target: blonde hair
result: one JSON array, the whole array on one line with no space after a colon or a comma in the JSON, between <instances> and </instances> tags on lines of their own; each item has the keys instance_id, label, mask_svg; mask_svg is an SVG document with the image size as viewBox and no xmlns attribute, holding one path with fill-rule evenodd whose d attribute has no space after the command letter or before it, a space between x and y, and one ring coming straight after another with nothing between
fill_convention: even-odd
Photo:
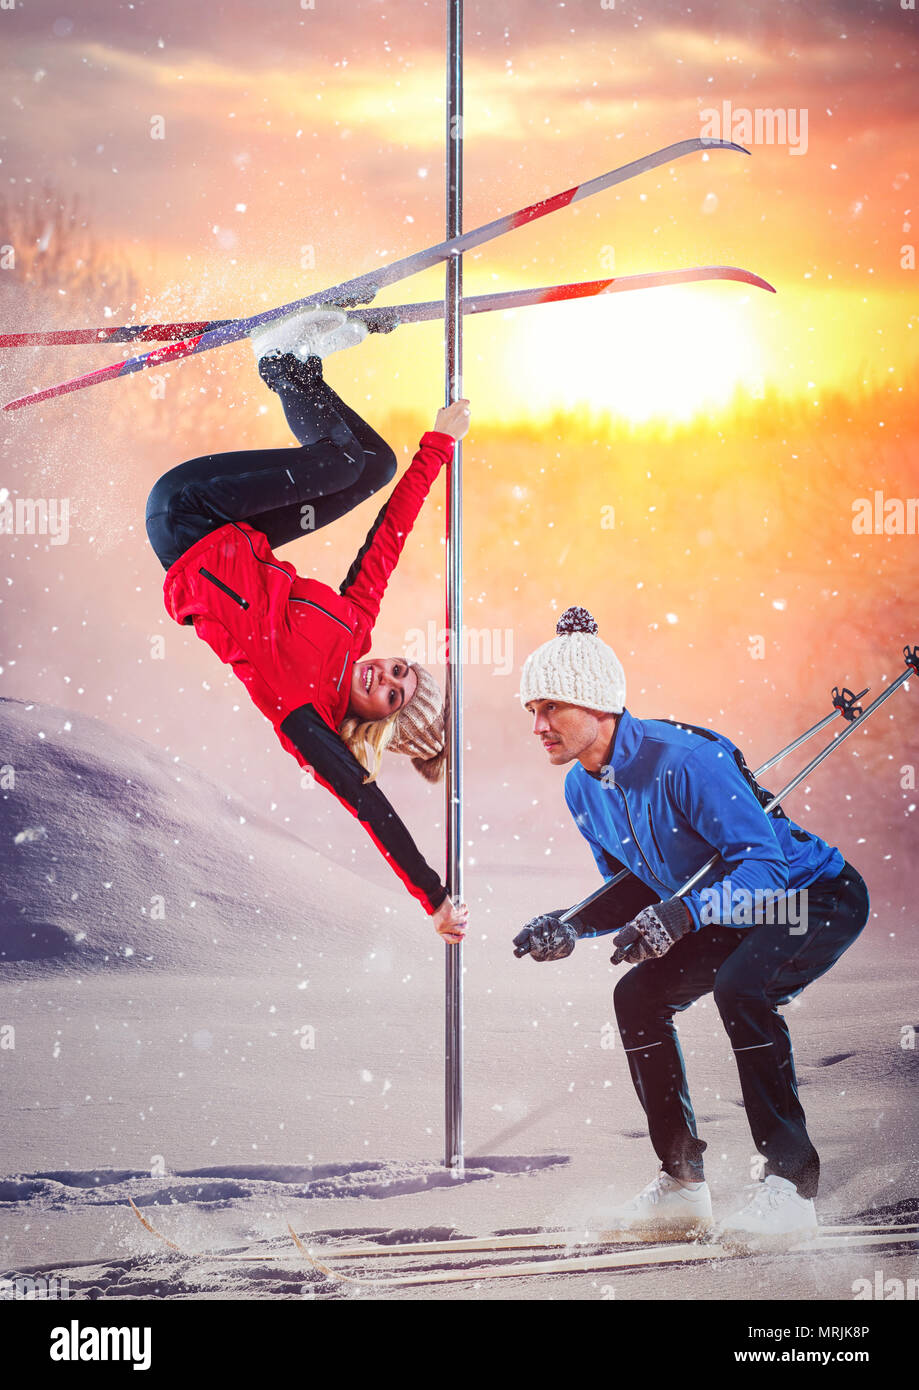
<instances>
[{"instance_id":1,"label":"blonde hair","mask_svg":"<svg viewBox=\"0 0 919 1390\"><path fill-rule=\"evenodd\" d=\"M364 780L364 784L375 782L380 769L383 753L393 736L400 711L396 710L385 718L376 720L362 720L354 716L347 717L338 730L339 735L348 748L369 774Z\"/></svg>"}]
</instances>

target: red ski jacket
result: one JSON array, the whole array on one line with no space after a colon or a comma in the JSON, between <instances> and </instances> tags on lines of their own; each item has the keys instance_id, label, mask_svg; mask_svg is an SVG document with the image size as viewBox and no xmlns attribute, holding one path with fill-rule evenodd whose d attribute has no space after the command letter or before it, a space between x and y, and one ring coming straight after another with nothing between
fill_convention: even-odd
<instances>
[{"instance_id":1,"label":"red ski jacket","mask_svg":"<svg viewBox=\"0 0 919 1390\"><path fill-rule=\"evenodd\" d=\"M408 534L441 467L453 457L454 437L435 430L423 434L418 451L377 517L338 592L315 579L300 577L291 563L277 559L264 534L245 522L229 522L192 545L165 573L164 598L168 614L179 624L193 624L196 632L241 679L259 710L270 720L284 748L359 819L409 891L431 915L447 897L447 890L376 783L363 784L366 771L337 733L348 709L352 667L368 650L383 595Z\"/></svg>"}]
</instances>

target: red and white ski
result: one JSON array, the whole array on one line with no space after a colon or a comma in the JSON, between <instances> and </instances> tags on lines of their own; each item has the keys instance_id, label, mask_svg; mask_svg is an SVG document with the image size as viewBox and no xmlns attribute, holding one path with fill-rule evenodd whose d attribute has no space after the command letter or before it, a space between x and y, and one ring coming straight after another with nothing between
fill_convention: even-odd
<instances>
[{"instance_id":1,"label":"red and white ski","mask_svg":"<svg viewBox=\"0 0 919 1390\"><path fill-rule=\"evenodd\" d=\"M740 268L727 266L704 266L519 290L471 296L462 300L463 315L498 311L622 292L704 281L727 280L748 284L774 293L774 287L760 276ZM176 341L230 324L232 320L119 326L110 328L65 330L0 335L0 348L73 345L153 341ZM363 319L372 333L388 332L404 323L434 320L444 316L443 300L437 300L349 311L346 317Z\"/></svg>"},{"instance_id":2,"label":"red and white ski","mask_svg":"<svg viewBox=\"0 0 919 1390\"><path fill-rule=\"evenodd\" d=\"M501 217L479 227L331 287L249 317L227 322L150 352L23 396L4 405L4 410L15 410L149 368L161 366L238 340L275 319L317 304L334 302L352 307L372 300L382 288L478 246L580 200L694 152L723 148L745 154L749 152L736 143L695 136L668 146L628 164Z\"/></svg>"}]
</instances>

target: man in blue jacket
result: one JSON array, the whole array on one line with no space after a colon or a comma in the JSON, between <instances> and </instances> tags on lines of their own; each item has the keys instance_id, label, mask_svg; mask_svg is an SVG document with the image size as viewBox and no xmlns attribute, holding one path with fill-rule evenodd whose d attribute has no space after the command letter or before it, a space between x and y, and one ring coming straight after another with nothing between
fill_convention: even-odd
<instances>
[{"instance_id":1,"label":"man in blue jacket","mask_svg":"<svg viewBox=\"0 0 919 1390\"><path fill-rule=\"evenodd\" d=\"M582 607L563 613L554 639L536 650L523 665L520 696L553 765L573 764L565 779L566 803L606 880L626 868L634 875L567 924L559 922L563 908L536 918L514 940L538 961L569 956L580 934L616 927L614 963L632 964L614 991L616 1017L635 1088L648 1120L650 1139L662 1166L657 1178L612 1217L616 1227L683 1236L711 1226L711 1199L702 1168L705 1145L698 1135L673 1015L711 991L734 1052L747 1116L757 1151L765 1158L764 1180L755 1184L748 1204L719 1224L720 1239L742 1246L782 1245L814 1233L819 1162L799 1100L789 1032L778 1009L831 967L864 927L869 909L867 886L838 850L788 819L780 808L764 813L769 794L759 787L736 746L719 732L663 720L638 720L625 707L625 676L615 652L598 638L597 624ZM717 851L721 860L692 891L678 897L676 892Z\"/></svg>"}]
</instances>

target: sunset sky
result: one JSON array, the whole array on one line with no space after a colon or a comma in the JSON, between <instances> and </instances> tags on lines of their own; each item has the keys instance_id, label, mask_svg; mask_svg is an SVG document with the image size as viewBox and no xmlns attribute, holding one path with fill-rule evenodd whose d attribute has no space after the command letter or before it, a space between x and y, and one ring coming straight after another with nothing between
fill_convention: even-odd
<instances>
[{"instance_id":1,"label":"sunset sky","mask_svg":"<svg viewBox=\"0 0 919 1390\"><path fill-rule=\"evenodd\" d=\"M465 257L466 295L722 262L751 269L776 285L775 296L737 284L699 285L479 316L466 322L464 387L474 418L464 449L465 625L497 633L512 652L502 673L481 662L464 672L469 823L490 825L485 858L541 864L553 845L594 872L561 801L560 777L541 762L515 695L521 663L571 603L588 606L626 666L632 712L712 724L742 744L753 766L823 714L834 683L877 690L899 672L914 626L919 567L916 535L853 534L857 499L915 496L917 325L915 151L919 146L916 13L894 1L775 4L466 0L465 225L468 229L706 129L709 111L792 113L796 143L749 142L752 154L696 154L511 233ZM444 239L444 4L418 0L225 3L20 0L0 13L0 246L16 246L18 273L0 269L0 331L247 315L289 301ZM197 454L293 443L245 341L171 365L157 393L147 372L1 417L0 496L66 498L72 506L68 544L29 534L4 536L0 565L0 695L94 715L190 764L291 829L348 845L370 877L388 873L361 829L310 799L233 674L163 610L161 570L143 531L145 496L160 473ZM869 726L796 803L798 814L845 849L901 911L915 853L915 793L901 784L901 764L919 764L916 706L911 694ZM443 399L442 327L409 325L328 358L327 379L391 441L404 468ZM444 484L438 480L388 590L372 654L397 654L411 629L443 621ZM92 345L0 353L0 400L127 357L130 349ZM283 548L299 571L338 585L379 509L374 497L329 529ZM432 855L442 850L442 794L393 757L382 781ZM442 297L445 278L439 267L384 291L379 304ZM92 237L55 232L54 213L79 197ZM141 289L134 307L113 284L128 266ZM547 845L532 842L532 807L541 804ZM740 388L755 399L723 410Z\"/></svg>"},{"instance_id":2,"label":"sunset sky","mask_svg":"<svg viewBox=\"0 0 919 1390\"><path fill-rule=\"evenodd\" d=\"M864 380L900 388L917 358L916 270L900 267L914 237L919 91L915 78L918 15L894 2L660 4L468 0L466 7L465 228L704 130L705 111L790 111L797 138L748 144L753 158L729 153L690 156L466 255L465 294L712 263L730 263L756 271L777 286L776 297L739 285L693 286L481 317L466 326L466 387L482 421L527 418L574 404L639 420L653 413L676 419L728 400L736 387L806 395ZM3 80L0 187L14 206L48 189L65 199L79 193L96 234L132 262L144 289L143 316L234 316L314 291L443 238L443 4L341 0L208 3L33 0L0 12ZM363 350L368 392L388 407L409 408L440 394L441 328L411 325ZM41 385L117 359L115 348L50 353L37 373ZM243 345L177 367L189 380L250 369ZM438 268L383 292L379 304L440 297L444 275ZM69 323L87 326L80 303L71 304ZM114 322L138 318L120 304ZM151 138L156 116L165 138Z\"/></svg>"}]
</instances>

